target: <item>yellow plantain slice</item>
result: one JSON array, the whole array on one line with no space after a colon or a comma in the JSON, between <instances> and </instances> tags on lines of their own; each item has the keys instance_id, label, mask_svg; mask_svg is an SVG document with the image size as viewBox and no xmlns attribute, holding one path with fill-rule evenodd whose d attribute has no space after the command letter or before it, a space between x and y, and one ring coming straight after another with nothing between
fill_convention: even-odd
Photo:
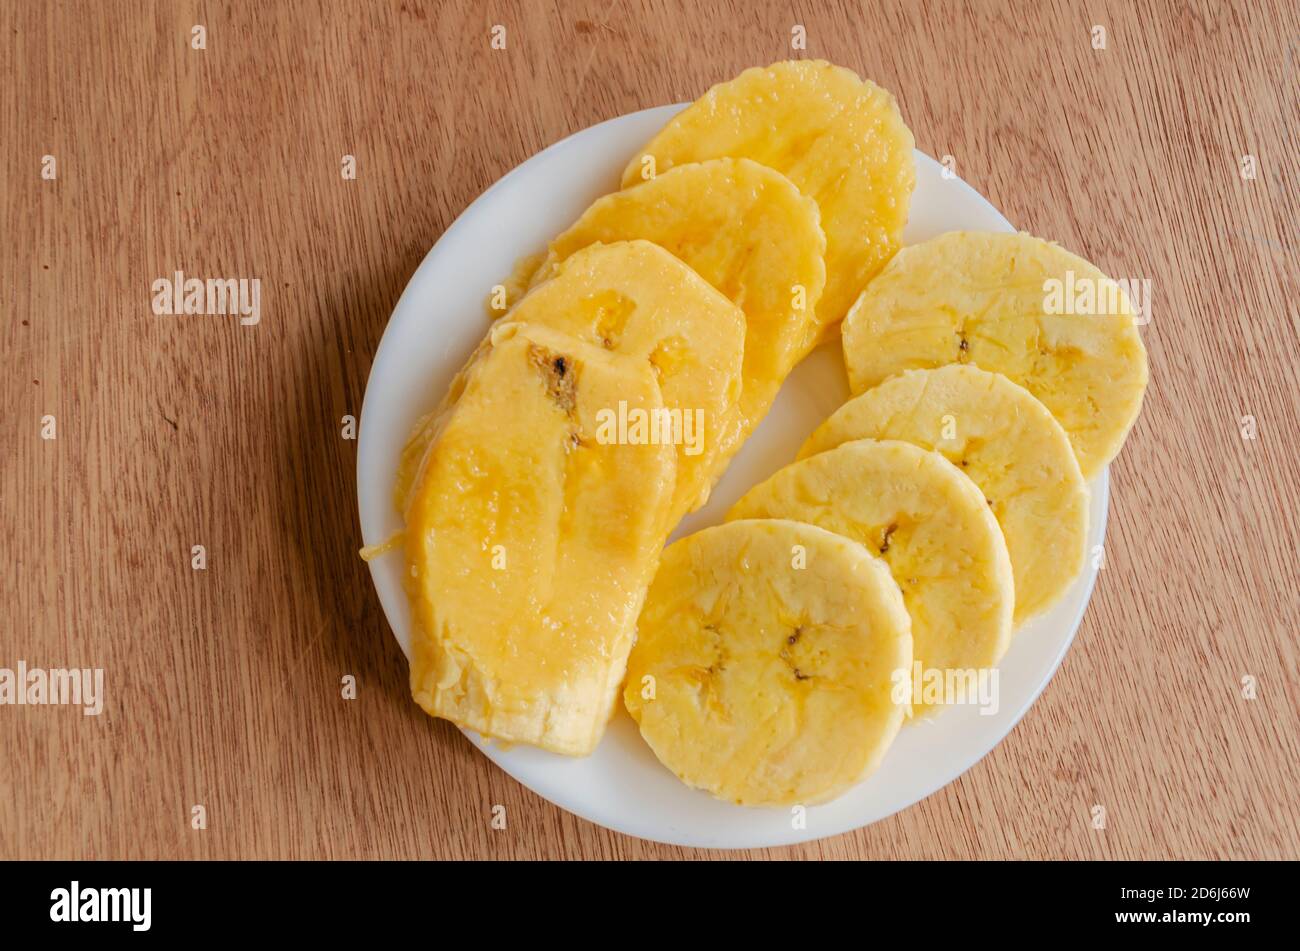
<instances>
[{"instance_id":1,"label":"yellow plantain slice","mask_svg":"<svg viewBox=\"0 0 1300 951\"><path fill-rule=\"evenodd\" d=\"M1091 479L1117 454L1139 412L1148 377L1147 359L1132 306L1120 287L1087 261L1049 242L1024 234L952 232L902 250L866 288L844 323L843 344L851 389L859 394L903 370L964 363L1002 374L1029 391L1050 410L1068 433L1085 479ZM1073 288L1092 288L1090 304L1068 293Z\"/></svg>"},{"instance_id":2,"label":"yellow plantain slice","mask_svg":"<svg viewBox=\"0 0 1300 951\"><path fill-rule=\"evenodd\" d=\"M908 617L897 587L882 563L859 544L812 526L782 520L738 521L709 528L667 547L638 624L638 640L630 660L624 702L658 759L683 781L723 799L746 805L812 804L833 797L872 771L897 733L907 708L893 689L897 671L910 669L912 659Z\"/></svg>"},{"instance_id":3,"label":"yellow plantain slice","mask_svg":"<svg viewBox=\"0 0 1300 951\"><path fill-rule=\"evenodd\" d=\"M783 173L805 194L817 201L826 238L827 285L817 309L820 330L840 322L867 281L889 260L899 246L915 182L914 141L891 94L842 67L812 60L779 62L767 68L750 68L732 80L713 87L700 99L672 119L629 163L622 178L625 188L680 165L728 156L749 158Z\"/></svg>"},{"instance_id":4,"label":"yellow plantain slice","mask_svg":"<svg viewBox=\"0 0 1300 951\"><path fill-rule=\"evenodd\" d=\"M591 753L602 735L621 684L638 614L665 534L675 475L675 452L671 445L603 443L597 436L600 412L621 402L648 411L663 407L658 384L647 360L612 354L549 328L507 323L495 327L485 353L467 369L463 391L431 444L412 495L404 540L413 620L411 686L415 700L428 712L489 736L572 755Z\"/></svg>"}]
</instances>

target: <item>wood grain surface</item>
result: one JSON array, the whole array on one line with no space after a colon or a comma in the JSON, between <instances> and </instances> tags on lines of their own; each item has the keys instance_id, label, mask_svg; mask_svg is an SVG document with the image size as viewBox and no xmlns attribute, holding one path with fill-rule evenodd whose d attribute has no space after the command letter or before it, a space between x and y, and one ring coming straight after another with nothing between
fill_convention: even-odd
<instances>
[{"instance_id":1,"label":"wood grain surface","mask_svg":"<svg viewBox=\"0 0 1300 951\"><path fill-rule=\"evenodd\" d=\"M1300 852L1300 449L1300 137L1300 10L1295 3L938 3L390 2L386 3L14 2L1 4L3 450L0 666L103 667L107 702L97 718L68 707L0 706L0 858L646 858L718 855L633 840L578 820L520 786L409 699L405 666L356 551L355 442L341 438L341 418L360 411L368 369L393 305L424 253L477 194L532 153L584 127L634 110L692 98L744 68L794 56L825 57L892 89L924 152L955 157L957 171L1021 228L1059 241L1116 275L1152 279L1151 382L1144 412L1113 472L1106 564L1077 640L1048 689L1001 746L949 787L874 827L802 846L747 853L763 858L1025 858L1296 857ZM260 277L262 322L247 328L228 316L155 317L150 283L179 269L191 276ZM789 50L793 25L807 28L807 52ZM490 49L492 25L507 26L507 49ZM206 546L207 570L191 569L192 545ZM357 179L341 177L342 155L356 155ZM491 828L493 805L506 806L507 829ZM206 50L190 47L194 25L206 26ZM343 676L356 677L357 699L341 698ZM57 439L42 439L43 417L55 417ZM1106 49L1093 49L1093 25L1105 26ZM193 806L205 806L206 829L192 828ZM42 178L43 156L55 156L56 178Z\"/></svg>"}]
</instances>

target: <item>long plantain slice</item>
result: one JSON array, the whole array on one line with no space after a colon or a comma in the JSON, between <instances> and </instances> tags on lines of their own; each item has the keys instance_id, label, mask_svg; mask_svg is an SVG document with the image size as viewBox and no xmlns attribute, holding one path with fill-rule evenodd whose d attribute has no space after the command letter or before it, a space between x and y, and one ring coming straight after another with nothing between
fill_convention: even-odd
<instances>
[{"instance_id":1,"label":"long plantain slice","mask_svg":"<svg viewBox=\"0 0 1300 951\"><path fill-rule=\"evenodd\" d=\"M1024 234L952 232L902 250L866 288L845 321L842 340L851 388L859 394L903 370L965 362L1004 375L1039 398L1068 432L1085 478L1091 479L1117 454L1139 412L1148 377L1147 359L1132 305L1120 287L1087 261L1049 242ZM1062 288L1090 289L1089 300L1062 299Z\"/></svg>"},{"instance_id":2,"label":"long plantain slice","mask_svg":"<svg viewBox=\"0 0 1300 951\"><path fill-rule=\"evenodd\" d=\"M533 287L554 274L560 262L592 243L644 239L664 247L739 306L747 320L739 423L732 437L723 443L721 460L724 464L767 412L788 372L809 352L816 305L826 280L825 242L816 205L779 173L748 160L727 159L676 168L645 183L597 200L574 225L551 243L547 258L532 279Z\"/></svg>"},{"instance_id":3,"label":"long plantain slice","mask_svg":"<svg viewBox=\"0 0 1300 951\"><path fill-rule=\"evenodd\" d=\"M607 443L598 438L600 412L620 403L650 412L663 406L659 388L648 361L609 353L549 328L506 323L495 327L485 353L468 368L463 390L427 452L409 507L405 539L413 629L411 689L423 709L489 736L572 755L591 753L601 737L621 683L636 621L666 531L675 475L675 453L672 445Z\"/></svg>"},{"instance_id":4,"label":"long plantain slice","mask_svg":"<svg viewBox=\"0 0 1300 951\"><path fill-rule=\"evenodd\" d=\"M624 702L657 758L683 781L725 800L747 805L810 804L828 799L865 777L878 763L903 721L907 701L893 691L896 673L912 666L910 624L899 591L884 565L861 545L812 526L782 520L738 521L706 529L667 547L638 624L638 640L630 661Z\"/></svg>"},{"instance_id":5,"label":"long plantain slice","mask_svg":"<svg viewBox=\"0 0 1300 951\"><path fill-rule=\"evenodd\" d=\"M916 661L927 671L974 670L995 666L1010 642L1014 596L1013 574L1005 542L984 498L975 484L942 456L909 443L861 439L790 464L748 492L728 514L727 519L782 518L808 522L861 543L885 560L900 588L911 619ZM930 711L927 705L914 698L912 711L919 715Z\"/></svg>"},{"instance_id":6,"label":"long plantain slice","mask_svg":"<svg viewBox=\"0 0 1300 951\"><path fill-rule=\"evenodd\" d=\"M1026 390L1002 376L967 365L952 364L938 369L907 371L847 402L814 432L800 452L800 459L860 438L901 440L938 452L963 471L982 490L1005 536L1014 576L1016 624L1051 605L1070 586L1085 557L1089 492L1065 431L1046 408Z\"/></svg>"},{"instance_id":7,"label":"long plantain slice","mask_svg":"<svg viewBox=\"0 0 1300 951\"><path fill-rule=\"evenodd\" d=\"M622 181L626 188L682 164L729 156L749 158L784 173L805 194L817 201L827 241L827 282L817 313L822 330L841 321L866 282L889 260L899 246L915 182L914 141L891 94L847 69L822 61L789 61L747 70L734 79L713 87L700 99L672 119L628 164Z\"/></svg>"}]
</instances>

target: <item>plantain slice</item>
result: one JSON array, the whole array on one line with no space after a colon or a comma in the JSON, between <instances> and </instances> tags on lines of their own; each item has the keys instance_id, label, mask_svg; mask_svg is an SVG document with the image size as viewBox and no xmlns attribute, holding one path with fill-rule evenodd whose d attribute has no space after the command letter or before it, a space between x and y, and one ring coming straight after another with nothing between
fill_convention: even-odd
<instances>
[{"instance_id":1,"label":"plantain slice","mask_svg":"<svg viewBox=\"0 0 1300 951\"><path fill-rule=\"evenodd\" d=\"M897 671L911 668L910 624L898 589L884 565L861 545L816 527L784 520L736 521L700 531L666 548L638 625L638 640L630 661L624 702L658 759L684 782L722 799L746 805L810 804L828 799L865 777L877 765L906 715L894 686Z\"/></svg>"},{"instance_id":2,"label":"plantain slice","mask_svg":"<svg viewBox=\"0 0 1300 951\"><path fill-rule=\"evenodd\" d=\"M1117 454L1140 411L1149 371L1133 308L1122 287L1085 260L1049 242L1024 234L952 232L902 250L865 289L844 323L843 344L851 389L859 394L903 370L963 363L1005 375L1039 399L1068 432L1085 478L1090 480Z\"/></svg>"},{"instance_id":3,"label":"plantain slice","mask_svg":"<svg viewBox=\"0 0 1300 951\"><path fill-rule=\"evenodd\" d=\"M463 390L427 451L408 510L405 544L413 621L411 687L415 700L430 714L505 741L527 743L564 754L585 755L595 748L608 720L622 680L638 614L666 532L675 478L675 451L671 445L606 442L599 438L602 412L622 403L649 412L663 407L655 374L646 360L608 353L550 328L504 323L494 329L482 355L466 371Z\"/></svg>"},{"instance_id":4,"label":"plantain slice","mask_svg":"<svg viewBox=\"0 0 1300 951\"><path fill-rule=\"evenodd\" d=\"M826 237L827 286L817 309L819 331L840 322L867 281L890 259L899 246L915 183L914 141L891 94L847 69L818 60L780 62L766 68L754 67L715 87L675 117L631 160L623 175L625 188L683 164L728 156L749 158L779 171L818 204Z\"/></svg>"}]
</instances>

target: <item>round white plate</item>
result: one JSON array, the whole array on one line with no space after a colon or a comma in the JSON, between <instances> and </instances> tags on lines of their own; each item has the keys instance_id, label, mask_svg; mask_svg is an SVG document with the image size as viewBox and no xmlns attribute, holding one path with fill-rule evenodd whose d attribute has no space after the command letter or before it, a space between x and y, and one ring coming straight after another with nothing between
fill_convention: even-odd
<instances>
[{"instance_id":1,"label":"round white plate","mask_svg":"<svg viewBox=\"0 0 1300 951\"><path fill-rule=\"evenodd\" d=\"M932 719L905 726L874 775L835 801L807 809L802 818L791 810L745 808L724 803L682 784L656 760L621 705L596 753L574 760L525 746L504 750L471 733L469 738L502 769L538 794L574 814L623 833L672 844L720 848L772 847L838 834L877 821L920 800L960 776L1004 738L1047 684L1073 639L1088 602L1097 572L1090 564L1055 608L1019 630L1000 668L1000 705L994 715L982 715L976 706L957 706ZM358 495L364 542L379 544L402 526L390 502L395 464L417 418L435 405L488 326L483 303L491 287L506 278L518 257L542 249L596 198L617 188L623 165L682 105L645 110L588 128L535 155L494 184L451 225L421 263L396 306L374 360L365 397L359 440ZM725 512L745 491L792 460L803 441L849 395L837 341L812 353L788 379L772 411L731 464L707 506L683 520L678 536L721 521ZM904 240L909 245L950 230L1014 231L1005 218L961 179L944 178L939 163L917 151L917 183ZM403 558L399 549L371 563L371 573L393 632L409 658L409 610L402 587ZM1103 544L1109 482L1105 472L1093 484L1088 550ZM437 751L431 748L429 770L435 771Z\"/></svg>"}]
</instances>

